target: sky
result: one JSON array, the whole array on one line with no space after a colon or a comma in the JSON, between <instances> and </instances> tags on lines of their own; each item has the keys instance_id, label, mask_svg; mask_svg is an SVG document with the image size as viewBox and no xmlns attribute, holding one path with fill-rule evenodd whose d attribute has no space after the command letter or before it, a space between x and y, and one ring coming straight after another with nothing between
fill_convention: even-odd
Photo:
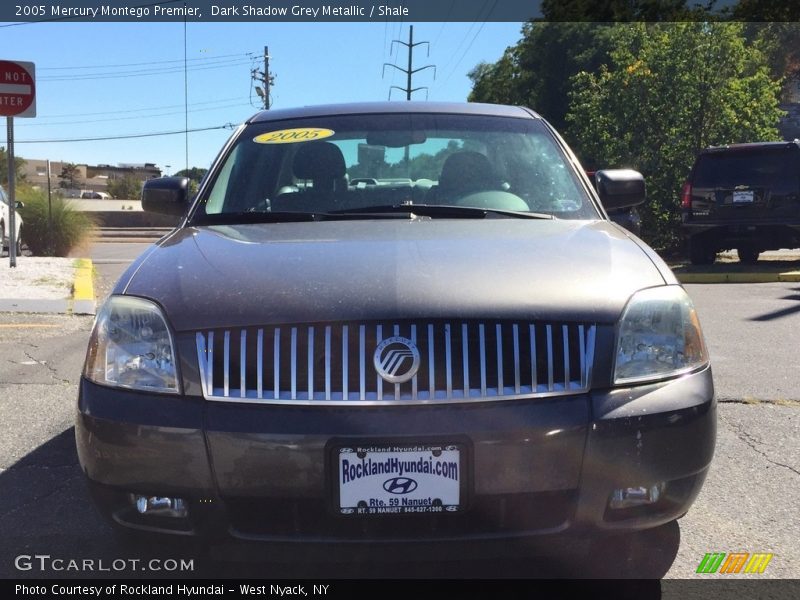
<instances>
[{"instance_id":1,"label":"sky","mask_svg":"<svg viewBox=\"0 0 800 600\"><path fill-rule=\"evenodd\" d=\"M252 69L263 71L264 46L269 46L270 70L275 76L271 97L274 109L335 102L388 100L391 85L405 87L405 74L384 65L385 61L407 68L407 49L391 40L408 40L409 26L414 25L414 40L431 42L414 48L414 69L431 63L437 67L415 73L411 87L428 86L427 99L438 101L465 101L472 85L466 74L481 61L493 62L521 38L522 23L467 22L463 23L406 23L394 20L376 23L228 23L196 22L184 23L68 23L28 23L11 26L0 22L0 60L35 62L37 117L14 119L15 154L19 157L95 165L100 164L154 163L167 175L187 167L184 107L188 101L188 167L208 167L229 136L232 129L263 107L250 76ZM60 142L55 140L124 136L177 131L181 134L122 139ZM405 93L392 89L391 100L404 101ZM6 126L0 127L0 146L6 146ZM426 100L425 90L414 93L414 99ZM184 42L188 69L184 81ZM227 126L203 132L190 130Z\"/></svg>"}]
</instances>

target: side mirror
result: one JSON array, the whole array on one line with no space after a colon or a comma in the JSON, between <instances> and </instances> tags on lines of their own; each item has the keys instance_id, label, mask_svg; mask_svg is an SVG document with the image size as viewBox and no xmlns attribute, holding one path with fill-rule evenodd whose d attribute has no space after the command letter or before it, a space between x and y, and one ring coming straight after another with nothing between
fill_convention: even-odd
<instances>
[{"instance_id":1,"label":"side mirror","mask_svg":"<svg viewBox=\"0 0 800 600\"><path fill-rule=\"evenodd\" d=\"M189 203L189 178L181 177L166 177L148 180L144 183L142 194L142 207L144 211L168 215L182 216L186 213Z\"/></svg>"},{"instance_id":2,"label":"side mirror","mask_svg":"<svg viewBox=\"0 0 800 600\"><path fill-rule=\"evenodd\" d=\"M645 201L646 195L644 178L639 172L629 169L598 170L595 174L595 185L602 204L608 210L633 207L641 204Z\"/></svg>"},{"instance_id":3,"label":"side mirror","mask_svg":"<svg viewBox=\"0 0 800 600\"><path fill-rule=\"evenodd\" d=\"M15 205L15 209L18 210L24 208L24 203L20 201L16 201Z\"/></svg>"}]
</instances>

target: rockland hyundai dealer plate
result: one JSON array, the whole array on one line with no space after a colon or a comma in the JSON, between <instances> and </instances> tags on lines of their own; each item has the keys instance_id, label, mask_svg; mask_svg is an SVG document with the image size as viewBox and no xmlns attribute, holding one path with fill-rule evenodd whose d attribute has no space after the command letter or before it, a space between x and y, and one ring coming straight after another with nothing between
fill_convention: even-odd
<instances>
[{"instance_id":1,"label":"rockland hyundai dealer plate","mask_svg":"<svg viewBox=\"0 0 800 600\"><path fill-rule=\"evenodd\" d=\"M342 515L366 515L457 512L461 509L463 500L464 466L463 448L457 445L381 445L377 446L355 446L339 448L336 462L338 469L338 509Z\"/></svg>"}]
</instances>

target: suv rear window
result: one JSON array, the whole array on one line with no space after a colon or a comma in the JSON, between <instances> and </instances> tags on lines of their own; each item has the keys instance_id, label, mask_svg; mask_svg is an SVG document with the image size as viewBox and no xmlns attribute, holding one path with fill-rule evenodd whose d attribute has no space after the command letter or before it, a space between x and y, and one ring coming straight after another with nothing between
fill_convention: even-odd
<instances>
[{"instance_id":1,"label":"suv rear window","mask_svg":"<svg viewBox=\"0 0 800 600\"><path fill-rule=\"evenodd\" d=\"M774 149L740 150L725 152L711 152L700 155L693 176L693 186L700 188L732 189L737 186L762 187L776 190L797 188L800 175L799 151L783 148Z\"/></svg>"}]
</instances>

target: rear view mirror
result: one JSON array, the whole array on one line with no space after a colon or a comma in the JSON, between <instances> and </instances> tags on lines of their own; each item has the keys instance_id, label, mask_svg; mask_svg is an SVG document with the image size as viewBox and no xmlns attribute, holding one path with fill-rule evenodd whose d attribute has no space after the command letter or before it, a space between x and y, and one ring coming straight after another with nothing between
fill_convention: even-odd
<instances>
[{"instance_id":1,"label":"rear view mirror","mask_svg":"<svg viewBox=\"0 0 800 600\"><path fill-rule=\"evenodd\" d=\"M642 204L645 200L646 194L644 178L639 172L629 169L598 170L595 174L595 186L603 206L608 210L623 208L628 208Z\"/></svg>"},{"instance_id":2,"label":"rear view mirror","mask_svg":"<svg viewBox=\"0 0 800 600\"><path fill-rule=\"evenodd\" d=\"M142 192L142 207L144 211L162 214L180 216L184 215L188 207L189 193L189 178L181 177L165 177L145 181Z\"/></svg>"},{"instance_id":3,"label":"rear view mirror","mask_svg":"<svg viewBox=\"0 0 800 600\"><path fill-rule=\"evenodd\" d=\"M428 140L424 131L393 130L395 131L380 131L372 132L367 135L367 144L371 146L384 146L392 148L400 148L416 144L421 144Z\"/></svg>"}]
</instances>

